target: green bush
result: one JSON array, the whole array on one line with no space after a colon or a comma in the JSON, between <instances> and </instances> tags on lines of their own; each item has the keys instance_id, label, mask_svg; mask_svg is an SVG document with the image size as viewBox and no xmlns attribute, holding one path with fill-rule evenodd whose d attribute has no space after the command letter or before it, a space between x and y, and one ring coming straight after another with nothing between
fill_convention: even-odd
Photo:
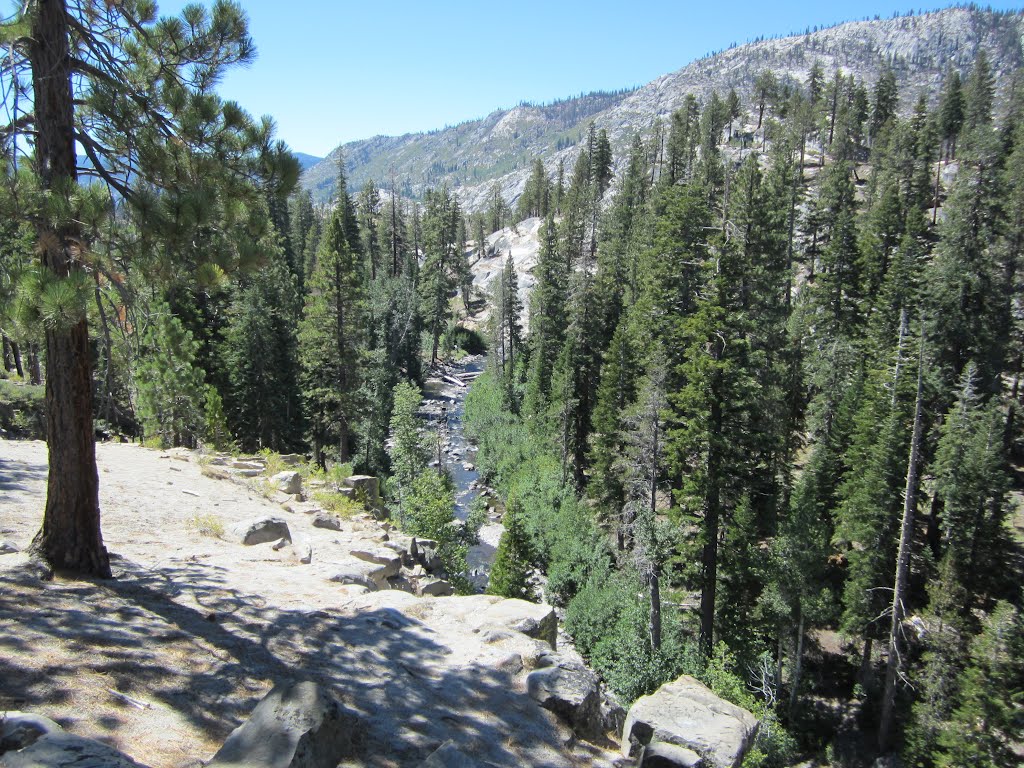
<instances>
[{"instance_id":1,"label":"green bush","mask_svg":"<svg viewBox=\"0 0 1024 768\"><path fill-rule=\"evenodd\" d=\"M6 380L0 380L0 430L13 437L28 439L45 439L46 430L44 405L45 389L43 385L25 385Z\"/></svg>"}]
</instances>

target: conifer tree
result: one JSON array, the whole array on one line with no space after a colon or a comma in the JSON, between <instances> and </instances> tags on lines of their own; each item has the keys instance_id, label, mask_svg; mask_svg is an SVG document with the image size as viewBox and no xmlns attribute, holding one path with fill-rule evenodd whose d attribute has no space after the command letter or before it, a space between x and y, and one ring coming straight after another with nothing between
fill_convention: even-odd
<instances>
[{"instance_id":1,"label":"conifer tree","mask_svg":"<svg viewBox=\"0 0 1024 768\"><path fill-rule=\"evenodd\" d=\"M438 360L439 341L451 315L450 294L455 289L458 264L456 249L457 226L460 216L458 203L444 186L441 190L434 190L428 195L423 224L424 248L423 264L419 274L418 287L421 299L421 315L431 338L431 365Z\"/></svg>"},{"instance_id":2,"label":"conifer tree","mask_svg":"<svg viewBox=\"0 0 1024 768\"><path fill-rule=\"evenodd\" d=\"M272 142L272 123L255 124L235 103L221 101L212 90L228 67L253 60L254 50L240 6L218 1L211 11L191 5L180 18L157 23L155 3L37 1L23 4L4 28L4 45L9 57L4 71L19 71L19 87L28 91L19 104L32 112L13 114L0 131L5 144L30 131L33 137L35 173L49 209L35 219L42 268L67 287L84 286L91 246L77 202L90 197L77 194L76 141L89 159L88 173L98 177L140 222L149 235L167 239L161 253L171 261L187 252L195 265L220 256L232 268L232 248L223 247L249 215L245 207L269 188L285 195L298 174L297 161ZM33 545L53 566L98 576L110 576L100 531L98 489L92 419L91 361L83 290L74 320L46 327L46 405L50 473L42 528Z\"/></svg>"},{"instance_id":3,"label":"conifer tree","mask_svg":"<svg viewBox=\"0 0 1024 768\"><path fill-rule=\"evenodd\" d=\"M144 354L136 371L138 412L146 439L167 447L195 447L203 427L203 371L194 364L198 346L178 318L173 315L166 304L158 303L152 308L151 323L142 340Z\"/></svg>"},{"instance_id":4,"label":"conifer tree","mask_svg":"<svg viewBox=\"0 0 1024 768\"><path fill-rule=\"evenodd\" d=\"M288 452L298 449L302 443L302 413L297 380L298 366L297 331L301 308L296 282L282 251L266 246L270 257L266 266L240 282L229 308L221 354L228 382L226 409L229 422L243 450L252 451L266 448L279 452Z\"/></svg>"},{"instance_id":5,"label":"conifer tree","mask_svg":"<svg viewBox=\"0 0 1024 768\"><path fill-rule=\"evenodd\" d=\"M351 240L345 230L347 211L340 203L332 212L318 250L316 267L309 280L309 292L299 328L299 345L300 377L315 461L321 465L325 464L327 447L333 446L337 451L337 460L348 462L352 454L352 439L358 414L357 393L360 385L359 352L362 342L363 281L360 255L351 249Z\"/></svg>"},{"instance_id":6,"label":"conifer tree","mask_svg":"<svg viewBox=\"0 0 1024 768\"><path fill-rule=\"evenodd\" d=\"M499 542L488 580L487 594L508 598L534 600L534 592L529 580L533 560L532 547L522 519L523 514L520 505L515 499L511 499L502 518L504 529Z\"/></svg>"},{"instance_id":7,"label":"conifer tree","mask_svg":"<svg viewBox=\"0 0 1024 768\"><path fill-rule=\"evenodd\" d=\"M550 209L540 232L541 246L534 272L535 284L529 299L529 369L527 379L526 412L534 416L540 416L546 412L551 393L551 377L564 335L566 325L565 308L569 272L565 263L558 253L557 232L553 213Z\"/></svg>"}]
</instances>

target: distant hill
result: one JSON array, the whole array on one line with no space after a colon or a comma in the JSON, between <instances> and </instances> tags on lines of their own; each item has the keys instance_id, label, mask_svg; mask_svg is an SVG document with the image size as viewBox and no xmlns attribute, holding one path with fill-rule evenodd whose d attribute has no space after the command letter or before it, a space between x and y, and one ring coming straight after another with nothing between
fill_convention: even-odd
<instances>
[{"instance_id":1,"label":"distant hill","mask_svg":"<svg viewBox=\"0 0 1024 768\"><path fill-rule=\"evenodd\" d=\"M383 187L393 175L405 195L418 198L426 188L444 183L455 189L467 210L485 207L489 189L497 179L506 200L513 201L520 195L534 157L541 157L551 175L562 158L570 168L590 122L607 130L618 158L634 133L648 129L656 119L668 117L690 93L703 100L715 89L723 95L734 87L747 105L755 75L770 68L782 81L803 82L816 60L828 76L838 68L872 84L886 63L894 67L905 109L922 93L937 100L942 78L950 65L966 73L981 48L987 52L997 81L1005 86L1011 73L1023 64L1024 11L1002 12L966 7L892 18L852 22L791 36L760 40L709 55L632 91L588 94L547 105L524 104L508 110L498 110L484 118L435 131L394 137L379 136L342 145L304 173L303 182L319 200L328 200L334 187L338 152L344 152L350 185L356 189L371 177Z\"/></svg>"},{"instance_id":2,"label":"distant hill","mask_svg":"<svg viewBox=\"0 0 1024 768\"><path fill-rule=\"evenodd\" d=\"M294 156L299 160L302 170L305 171L323 161L324 158L300 152L293 151Z\"/></svg>"}]
</instances>

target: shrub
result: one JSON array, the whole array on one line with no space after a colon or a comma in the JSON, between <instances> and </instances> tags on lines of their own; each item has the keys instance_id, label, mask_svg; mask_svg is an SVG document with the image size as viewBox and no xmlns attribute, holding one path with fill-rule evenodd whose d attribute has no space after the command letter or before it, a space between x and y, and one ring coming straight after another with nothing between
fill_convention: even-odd
<instances>
[{"instance_id":1,"label":"shrub","mask_svg":"<svg viewBox=\"0 0 1024 768\"><path fill-rule=\"evenodd\" d=\"M215 538L221 538L224 533L224 526L221 520L213 514L202 514L196 513L186 521L186 528L200 535Z\"/></svg>"},{"instance_id":2,"label":"shrub","mask_svg":"<svg viewBox=\"0 0 1024 768\"><path fill-rule=\"evenodd\" d=\"M0 430L8 433L12 436L27 439L45 439L46 426L45 421L44 400L45 388L41 385L23 385L7 380L0 380Z\"/></svg>"}]
</instances>

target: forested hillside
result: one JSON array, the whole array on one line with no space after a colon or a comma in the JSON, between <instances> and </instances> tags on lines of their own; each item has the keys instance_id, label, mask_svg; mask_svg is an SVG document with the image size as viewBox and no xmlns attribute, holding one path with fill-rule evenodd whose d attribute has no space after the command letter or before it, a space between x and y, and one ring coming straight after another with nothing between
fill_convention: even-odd
<instances>
[{"instance_id":1,"label":"forested hillside","mask_svg":"<svg viewBox=\"0 0 1024 768\"><path fill-rule=\"evenodd\" d=\"M1004 77L1021 65L1024 18L1020 13L1000 13L969 6L890 18L849 22L825 29L794 30L790 36L756 40L711 54L629 92L589 94L548 105L523 104L509 110L499 110L482 119L424 134L372 138L343 144L303 176L303 186L312 190L316 200L328 200L340 157L344 158L349 179L357 186L372 178L385 187L393 173L405 194L418 198L428 188L446 184L457 191L461 204L470 211L486 209L496 187L504 198L513 204L524 189L533 159L541 156L548 174L555 177L561 164L566 174L571 169L591 122L608 133L618 163L626 157L633 132L650 130L658 120L665 122L674 111L683 107L688 94L705 101L716 90L723 99L734 88L746 106L753 106L753 125L767 93L756 76L770 70L784 89L803 83L816 63L829 78L838 68L871 84L888 65L898 80L902 113L907 115L922 93L933 108L948 66L964 70L982 49L988 54L1000 91L1010 82Z\"/></svg>"},{"instance_id":2,"label":"forested hillside","mask_svg":"<svg viewBox=\"0 0 1024 768\"><path fill-rule=\"evenodd\" d=\"M391 519L408 534L433 539L451 583L468 593L467 526L453 525L454 489L441 457L441 439L416 416L426 373L486 344L489 363L466 399L467 426L505 526L489 591L555 603L577 648L625 704L686 673L760 717L759 740L743 765L868 765L881 754L914 766L1010 766L1024 755L1024 619L1021 615L1024 316L1024 85L1021 81L1020 16L965 9L851 25L735 48L637 90L514 110L427 137L373 140L336 167L326 206L299 184L300 161L274 137L272 120L255 120L214 90L224 70L253 56L244 13L227 1L160 20L150 2L126 2L32 3L0 28L16 86L2 131L5 170L0 196L0 295L5 411L42 398L50 456L49 494L34 552L65 573L110 577L100 524L94 436L206 450L305 454L321 476L378 475ZM513 257L487 248L488 236L529 217L541 219L540 246L525 304ZM474 265L483 258L503 261L486 291L474 290ZM460 200L466 173L488 181L472 214ZM19 414L5 440L37 422ZM467 138L466 154L450 152L453 134Z\"/></svg>"},{"instance_id":3,"label":"forested hillside","mask_svg":"<svg viewBox=\"0 0 1024 768\"><path fill-rule=\"evenodd\" d=\"M899 752L910 766L1012 765L1019 762L1024 625L1020 612L1021 498L1021 230L1024 136L1019 96L995 109L996 77L983 50L963 73L951 68L933 109L922 96L904 118L895 73L885 69L873 85L813 66L807 82L769 103L754 139L731 134L732 101L714 92L671 115L666 131L635 135L616 194L602 207L610 176L606 134L592 129L562 197L541 176L538 214L546 217L530 300L530 334L519 336L519 309L494 292L492 366L471 392L466 410L482 467L504 494L525 559L545 569L548 597L565 607L567 625L582 652L628 701L685 672L698 674L765 719L760 765L785 765L799 755L818 754L839 765L867 765L872 754Z\"/></svg>"}]
</instances>

